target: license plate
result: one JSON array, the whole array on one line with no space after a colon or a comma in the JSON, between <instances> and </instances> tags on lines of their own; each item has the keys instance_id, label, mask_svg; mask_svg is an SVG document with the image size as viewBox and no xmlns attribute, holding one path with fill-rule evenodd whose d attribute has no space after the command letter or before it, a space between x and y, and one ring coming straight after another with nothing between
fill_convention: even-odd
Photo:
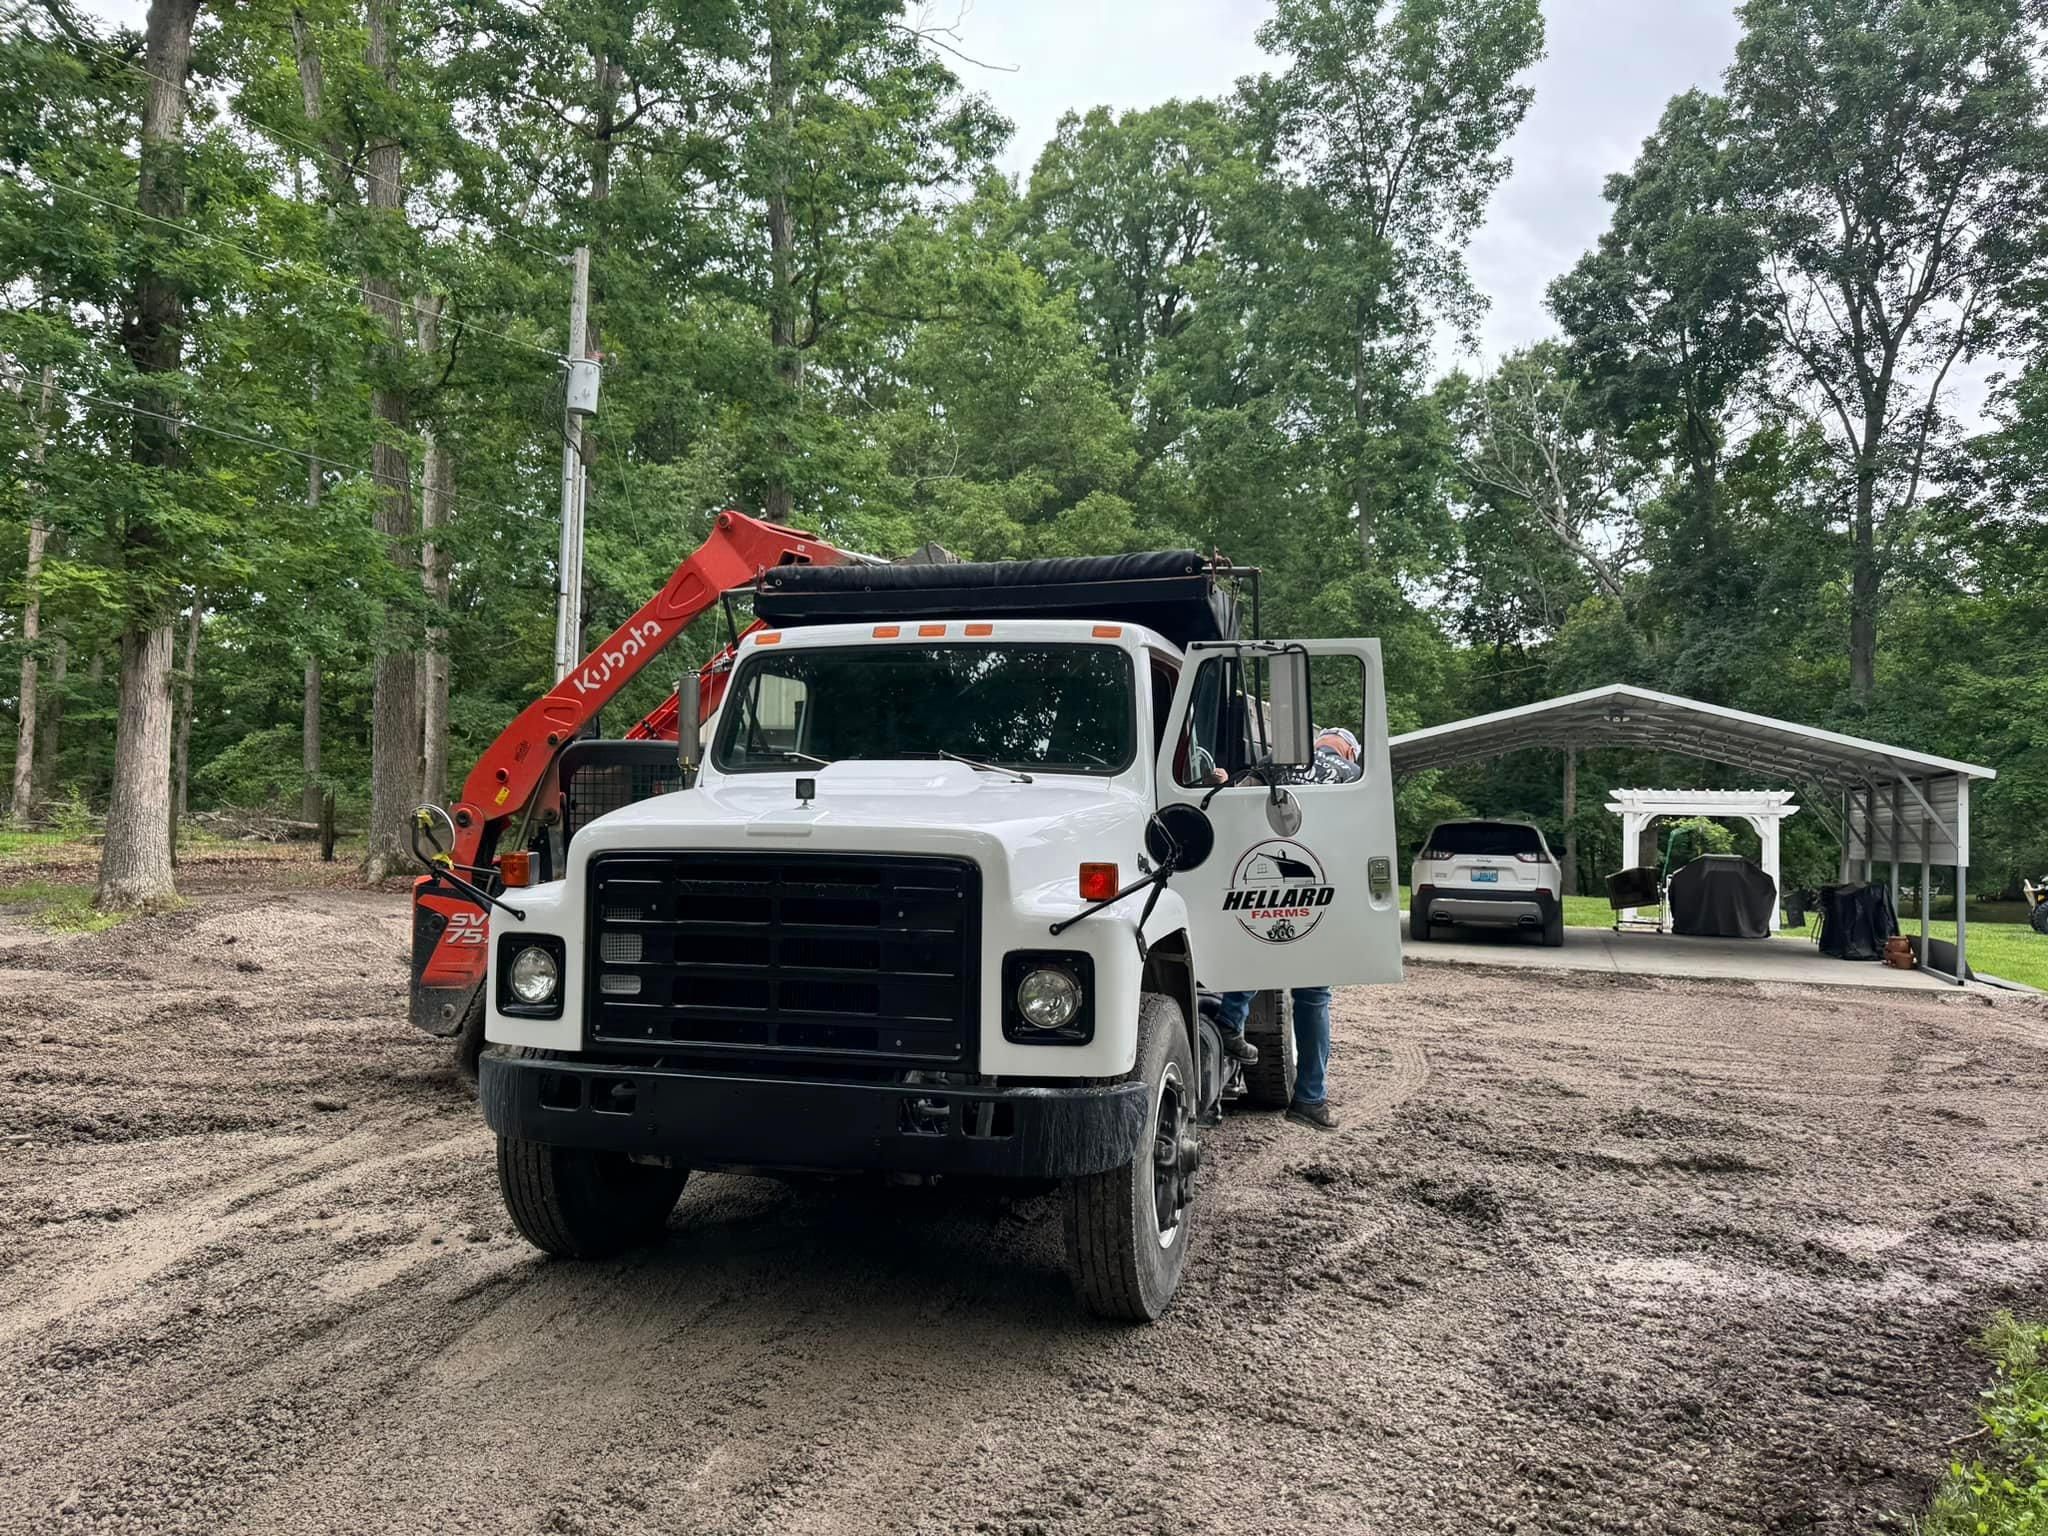
<instances>
[{"instance_id":1,"label":"license plate","mask_svg":"<svg viewBox=\"0 0 2048 1536\"><path fill-rule=\"evenodd\" d=\"M1474 883L1498 883L1498 871L1491 869L1481 869L1473 871Z\"/></svg>"}]
</instances>

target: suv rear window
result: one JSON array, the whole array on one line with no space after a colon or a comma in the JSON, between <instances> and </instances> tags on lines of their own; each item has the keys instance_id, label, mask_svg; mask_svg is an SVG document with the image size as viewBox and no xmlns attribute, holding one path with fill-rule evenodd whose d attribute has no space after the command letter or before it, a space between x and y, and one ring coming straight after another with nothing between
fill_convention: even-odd
<instances>
[{"instance_id":1,"label":"suv rear window","mask_svg":"<svg viewBox=\"0 0 2048 1536\"><path fill-rule=\"evenodd\" d=\"M1520 854L1540 854L1543 848L1539 832L1533 827L1487 822L1460 822L1441 825L1430 834L1423 858L1479 855L1496 856L1512 856Z\"/></svg>"}]
</instances>

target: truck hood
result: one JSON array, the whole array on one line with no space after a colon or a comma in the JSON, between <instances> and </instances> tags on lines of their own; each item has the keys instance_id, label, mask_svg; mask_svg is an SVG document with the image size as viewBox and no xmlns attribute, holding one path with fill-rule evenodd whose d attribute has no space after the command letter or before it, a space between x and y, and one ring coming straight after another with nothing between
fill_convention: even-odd
<instances>
[{"instance_id":1,"label":"truck hood","mask_svg":"<svg viewBox=\"0 0 2048 1536\"><path fill-rule=\"evenodd\" d=\"M859 760L834 764L811 772L732 776L676 793L654 797L604 815L576 834L575 851L580 855L645 848L750 848L780 850L948 853L1008 864L1013 891L1055 881L1071 891L1080 860L1117 860L1133 871L1150 805L1132 784L1119 779L1037 774L1029 784L953 762ZM795 797L797 777L815 780L816 795L806 804Z\"/></svg>"}]
</instances>

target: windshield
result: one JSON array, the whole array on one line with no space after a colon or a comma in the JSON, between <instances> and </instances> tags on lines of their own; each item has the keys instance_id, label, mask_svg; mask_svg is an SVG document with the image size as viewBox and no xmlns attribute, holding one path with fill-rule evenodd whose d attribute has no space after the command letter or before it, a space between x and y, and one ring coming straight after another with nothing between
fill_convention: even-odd
<instances>
[{"instance_id":1,"label":"windshield","mask_svg":"<svg viewBox=\"0 0 2048 1536\"><path fill-rule=\"evenodd\" d=\"M713 760L722 772L787 771L843 759L938 759L950 753L1018 769L1103 774L1118 772L1131 763L1136 746L1134 674L1128 654L1116 647L1074 644L998 645L887 645L755 651L738 674L720 726Z\"/></svg>"}]
</instances>

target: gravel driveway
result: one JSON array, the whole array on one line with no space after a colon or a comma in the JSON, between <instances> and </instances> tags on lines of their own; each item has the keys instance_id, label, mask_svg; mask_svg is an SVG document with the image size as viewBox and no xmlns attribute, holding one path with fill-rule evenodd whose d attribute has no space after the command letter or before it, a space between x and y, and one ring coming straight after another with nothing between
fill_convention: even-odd
<instances>
[{"instance_id":1,"label":"gravel driveway","mask_svg":"<svg viewBox=\"0 0 2048 1536\"><path fill-rule=\"evenodd\" d=\"M211 896L178 913L79 939L0 930L0 1532L1208 1532L1718 1532L1901 1529L1970 1422L1981 1370L1966 1344L1995 1306L2048 1307L2048 1014L2034 1001L1632 981L1419 964L1401 989L1340 994L1333 1091L1346 1125L1327 1137L1267 1116L1236 1116L1211 1140L1197 1248L1175 1309L1150 1330L1088 1323L1067 1296L1054 1203L702 1176L686 1190L666 1247L607 1265L546 1263L512 1235L497 1200L488 1139L441 1046L404 1024L404 900L341 890L291 889Z\"/></svg>"}]
</instances>

